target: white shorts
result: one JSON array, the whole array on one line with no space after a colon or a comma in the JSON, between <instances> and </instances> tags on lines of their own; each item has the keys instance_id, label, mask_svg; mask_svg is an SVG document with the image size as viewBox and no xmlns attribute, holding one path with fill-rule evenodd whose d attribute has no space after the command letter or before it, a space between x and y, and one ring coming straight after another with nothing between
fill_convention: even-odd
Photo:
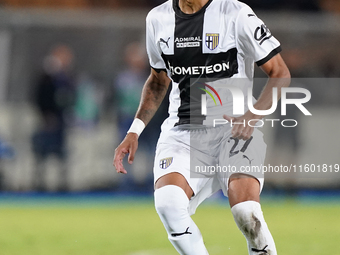
<instances>
[{"instance_id":1,"label":"white shorts","mask_svg":"<svg viewBox=\"0 0 340 255\"><path fill-rule=\"evenodd\" d=\"M179 173L184 176L194 193L190 201L190 213L194 214L196 209L199 204L216 192L221 189L226 197L227 195L229 177L234 173L242 173L253 176L258 179L262 190L264 178L263 178L262 167L265 159L266 145L263 139L263 135L259 130L255 129L252 135L252 138L246 141L231 138L231 128L227 125L223 125L216 127L195 127L188 125L183 125L174 127L168 131L162 133L157 144L156 153L154 164L154 182L164 175L174 172Z\"/></svg>"}]
</instances>

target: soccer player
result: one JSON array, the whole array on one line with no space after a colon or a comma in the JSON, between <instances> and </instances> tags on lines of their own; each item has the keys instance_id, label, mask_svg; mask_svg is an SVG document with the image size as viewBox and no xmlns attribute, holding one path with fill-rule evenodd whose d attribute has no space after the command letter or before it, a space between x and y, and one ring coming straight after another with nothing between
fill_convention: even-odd
<instances>
[{"instance_id":1,"label":"soccer player","mask_svg":"<svg viewBox=\"0 0 340 255\"><path fill-rule=\"evenodd\" d=\"M190 216L201 202L215 192L221 189L228 198L235 222L247 240L249 254L253 255L264 254L277 255L275 244L263 216L259 200L264 178L251 173L234 172L214 173L193 173L193 166L231 166L239 169L243 166L262 165L264 161L266 147L260 131L248 124L248 120L261 120L263 116L253 114L245 105L245 113L240 115L233 114L233 100L229 90L221 88L221 84L233 84L243 91L245 96L248 88L252 88L253 68L255 63L267 74L269 78L253 107L258 110L269 110L273 103L272 88L277 88L279 99L281 87L290 86L290 73L280 55L280 44L272 35L270 31L248 6L235 0L170 0L150 11L147 17L147 50L151 67L151 73L144 86L139 107L134 120L125 138L115 151L114 165L118 173L127 173L122 164L123 157L128 154L128 162L132 164L138 145L138 137L153 116L164 97L171 81L169 116L162 125L162 131L157 145L154 166L155 192L155 207L166 230L170 241L180 254L193 255L208 254L200 232ZM203 94L208 88L216 91L216 95L221 96L221 106L217 106L206 100L208 114L202 114ZM234 125L210 125L209 116L224 118Z\"/></svg>"}]
</instances>

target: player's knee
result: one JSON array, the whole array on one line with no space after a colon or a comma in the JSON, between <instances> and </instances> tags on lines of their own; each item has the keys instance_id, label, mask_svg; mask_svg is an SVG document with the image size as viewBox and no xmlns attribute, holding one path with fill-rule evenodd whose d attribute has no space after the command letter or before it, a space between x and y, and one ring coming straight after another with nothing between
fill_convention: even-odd
<instances>
[{"instance_id":1,"label":"player's knee","mask_svg":"<svg viewBox=\"0 0 340 255\"><path fill-rule=\"evenodd\" d=\"M185 193L182 188L174 185L168 185L163 187L156 190L154 194L155 198L155 206L156 210L164 224L172 225L172 223L177 221L184 217L188 214L188 205L189 201Z\"/></svg>"}]
</instances>

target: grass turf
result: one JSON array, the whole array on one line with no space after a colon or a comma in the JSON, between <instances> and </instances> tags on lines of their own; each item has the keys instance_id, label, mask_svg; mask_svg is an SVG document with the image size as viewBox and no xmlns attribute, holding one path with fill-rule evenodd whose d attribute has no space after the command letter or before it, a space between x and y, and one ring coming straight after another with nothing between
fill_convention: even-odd
<instances>
[{"instance_id":1,"label":"grass turf","mask_svg":"<svg viewBox=\"0 0 340 255\"><path fill-rule=\"evenodd\" d=\"M58 204L23 206L19 204L1 205L0 210L0 255L109 255L164 255L177 254L167 239L167 235L153 207L152 200L144 202L128 203L115 202L84 205ZM326 254L339 255L340 225L340 205L335 203L310 203L306 204L292 201L288 202L263 202L263 209L266 220L275 239L279 254L298 255L304 254L313 255L322 255ZM200 228L210 255L238 255L247 254L245 239L236 227L228 207L218 204L209 204L201 206L193 217L195 221Z\"/></svg>"}]
</instances>

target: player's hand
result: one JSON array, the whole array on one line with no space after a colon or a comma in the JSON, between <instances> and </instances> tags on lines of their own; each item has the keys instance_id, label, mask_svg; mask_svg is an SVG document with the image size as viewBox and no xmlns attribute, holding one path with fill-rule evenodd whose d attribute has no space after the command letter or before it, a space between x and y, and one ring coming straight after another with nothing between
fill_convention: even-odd
<instances>
[{"instance_id":1,"label":"player's hand","mask_svg":"<svg viewBox=\"0 0 340 255\"><path fill-rule=\"evenodd\" d=\"M125 170L122 162L126 154L129 154L128 159L129 164L132 164L134 159L135 153L138 147L138 135L135 133L128 133L120 145L115 149L115 153L113 161L113 164L118 174L119 173L127 174L127 171Z\"/></svg>"},{"instance_id":2,"label":"player's hand","mask_svg":"<svg viewBox=\"0 0 340 255\"><path fill-rule=\"evenodd\" d=\"M253 118L246 113L246 114L243 115L239 117L232 117L225 115L222 117L231 123L233 123L233 125L231 133L233 138L236 138L246 140L250 139L254 130L254 127L249 126L248 123L249 119L250 120L253 120L257 118ZM253 121L251 123L251 125L255 125L255 123L257 122Z\"/></svg>"}]
</instances>

